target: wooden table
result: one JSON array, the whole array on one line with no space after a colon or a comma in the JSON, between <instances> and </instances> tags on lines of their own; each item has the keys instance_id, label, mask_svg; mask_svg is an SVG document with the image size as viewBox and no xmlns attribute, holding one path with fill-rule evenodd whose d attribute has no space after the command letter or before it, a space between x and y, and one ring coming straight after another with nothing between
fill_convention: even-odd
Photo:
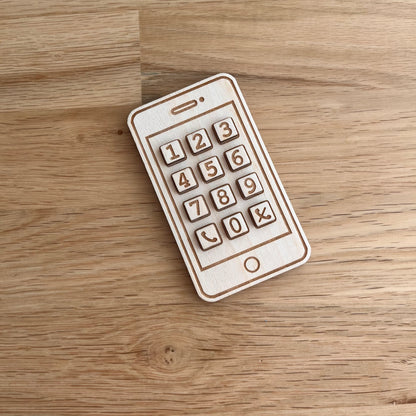
<instances>
[{"instance_id":1,"label":"wooden table","mask_svg":"<svg viewBox=\"0 0 416 416\"><path fill-rule=\"evenodd\" d=\"M167 415L412 416L416 414L416 249L416 135L416 7L412 1L365 1L161 2L125 0L118 2L51 1L23 2L5 0L0 7L0 415ZM304 266L212 305L198 299L124 120L131 109L219 71L236 75L274 162L312 246L312 259Z\"/></svg>"}]
</instances>

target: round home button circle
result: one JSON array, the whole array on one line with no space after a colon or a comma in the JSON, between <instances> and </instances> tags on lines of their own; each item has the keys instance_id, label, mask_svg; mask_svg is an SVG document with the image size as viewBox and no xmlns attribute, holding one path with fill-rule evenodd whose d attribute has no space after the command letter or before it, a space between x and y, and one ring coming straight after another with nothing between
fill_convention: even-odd
<instances>
[{"instance_id":1,"label":"round home button circle","mask_svg":"<svg viewBox=\"0 0 416 416\"><path fill-rule=\"evenodd\" d=\"M248 257L244 262L244 266L247 271L253 273L257 271L259 269L260 265L260 261L255 257Z\"/></svg>"}]
</instances>

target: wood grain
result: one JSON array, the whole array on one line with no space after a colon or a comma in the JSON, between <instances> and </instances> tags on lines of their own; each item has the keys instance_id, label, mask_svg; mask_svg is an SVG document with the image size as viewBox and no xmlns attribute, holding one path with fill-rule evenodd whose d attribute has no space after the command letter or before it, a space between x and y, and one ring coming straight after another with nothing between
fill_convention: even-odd
<instances>
[{"instance_id":1,"label":"wood grain","mask_svg":"<svg viewBox=\"0 0 416 416\"><path fill-rule=\"evenodd\" d=\"M0 206L0 413L6 415L95 415L99 414L154 415L321 415L409 416L416 414L416 287L414 282L416 227L415 158L416 96L415 6L411 1L322 2L301 0L277 2L173 2L105 1L98 5L77 0L62 3L43 0L38 2L2 1L0 54L9 58L0 62L1 97ZM213 305L198 300L125 123L128 112L140 103L159 97L222 70L235 74L312 247L312 258L307 265ZM95 73L94 88L82 71ZM137 8L140 14L140 49L137 19ZM25 33L38 40L29 44ZM61 49L57 40L69 42ZM75 85L78 72L82 83Z\"/></svg>"}]
</instances>

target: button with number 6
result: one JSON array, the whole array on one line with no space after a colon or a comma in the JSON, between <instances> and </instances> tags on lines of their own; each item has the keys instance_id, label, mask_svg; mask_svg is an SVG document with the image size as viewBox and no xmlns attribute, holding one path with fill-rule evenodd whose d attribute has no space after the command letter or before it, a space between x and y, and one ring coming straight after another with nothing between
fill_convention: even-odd
<instances>
[{"instance_id":1,"label":"button with number 6","mask_svg":"<svg viewBox=\"0 0 416 416\"><path fill-rule=\"evenodd\" d=\"M234 171L241 169L251 164L251 161L248 155L244 146L240 145L230 150L225 152L226 159L231 170Z\"/></svg>"}]
</instances>

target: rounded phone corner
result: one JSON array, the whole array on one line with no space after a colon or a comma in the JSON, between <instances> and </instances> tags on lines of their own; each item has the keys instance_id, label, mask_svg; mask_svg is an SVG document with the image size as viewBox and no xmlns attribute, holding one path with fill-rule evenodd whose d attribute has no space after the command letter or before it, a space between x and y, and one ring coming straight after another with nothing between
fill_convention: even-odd
<instances>
[{"instance_id":1,"label":"rounded phone corner","mask_svg":"<svg viewBox=\"0 0 416 416\"><path fill-rule=\"evenodd\" d=\"M225 73L221 73L217 74L218 79L224 78L230 81L231 81L232 84L237 84L237 82L236 78L232 75L224 72Z\"/></svg>"}]
</instances>

